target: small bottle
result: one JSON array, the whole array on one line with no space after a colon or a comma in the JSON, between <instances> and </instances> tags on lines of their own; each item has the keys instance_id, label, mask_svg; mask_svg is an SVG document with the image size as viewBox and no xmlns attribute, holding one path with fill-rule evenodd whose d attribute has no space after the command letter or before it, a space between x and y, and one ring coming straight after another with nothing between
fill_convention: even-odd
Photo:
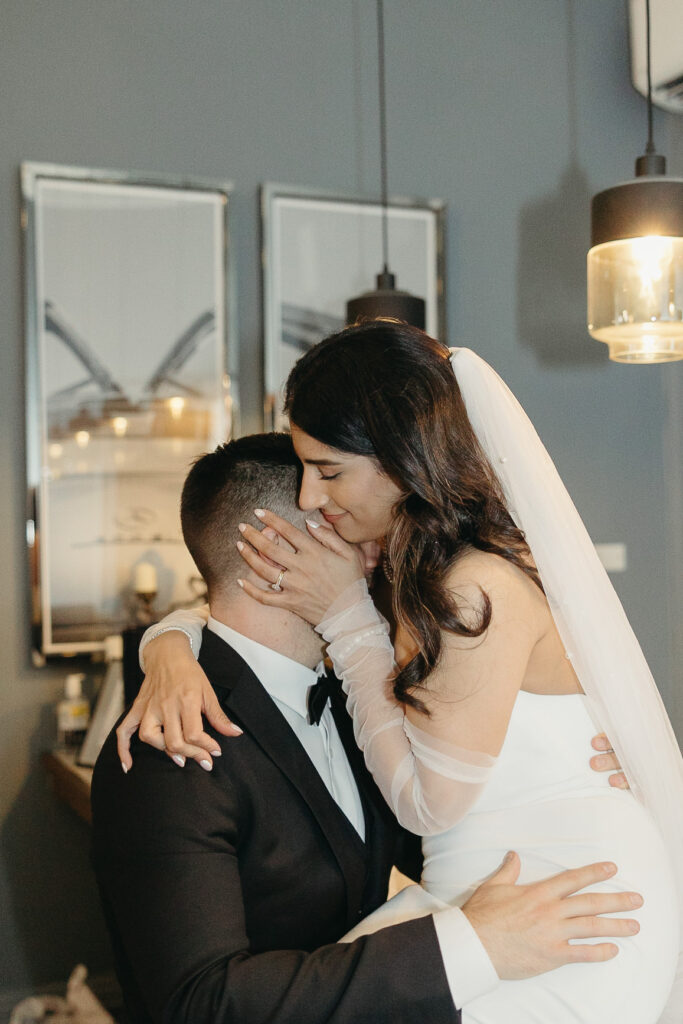
<instances>
[{"instance_id":1,"label":"small bottle","mask_svg":"<svg viewBox=\"0 0 683 1024\"><path fill-rule=\"evenodd\" d=\"M58 743L60 747L71 749L79 747L83 742L88 727L90 715L90 708L89 703L82 693L82 683L85 677L85 673L72 673L67 676L65 684L65 697L57 704L57 715Z\"/></svg>"}]
</instances>

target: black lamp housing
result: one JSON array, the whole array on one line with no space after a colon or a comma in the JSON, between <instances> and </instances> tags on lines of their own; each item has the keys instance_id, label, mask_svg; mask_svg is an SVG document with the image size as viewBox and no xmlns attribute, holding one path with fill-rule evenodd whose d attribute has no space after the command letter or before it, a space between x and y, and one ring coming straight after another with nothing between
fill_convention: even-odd
<instances>
[{"instance_id":1,"label":"black lamp housing","mask_svg":"<svg viewBox=\"0 0 683 1024\"><path fill-rule=\"evenodd\" d=\"M426 320L426 305L423 299L397 289L395 275L388 270L388 194L385 65L383 11L383 0L377 0L378 68L380 124L380 148L382 191L382 216L383 270L376 277L376 289L362 294L348 301L346 309L346 323L352 324L362 320L389 319L404 321L424 331Z\"/></svg>"},{"instance_id":2,"label":"black lamp housing","mask_svg":"<svg viewBox=\"0 0 683 1024\"><path fill-rule=\"evenodd\" d=\"M622 239L652 236L683 237L683 179L647 175L611 187L595 195L592 200L591 211L591 246Z\"/></svg>"},{"instance_id":3,"label":"black lamp housing","mask_svg":"<svg viewBox=\"0 0 683 1024\"><path fill-rule=\"evenodd\" d=\"M377 276L377 286L375 290L366 292L348 301L346 309L346 320L349 325L364 320L379 319L392 319L406 322L424 331L426 322L426 305L423 299L395 288L395 275L385 270Z\"/></svg>"}]
</instances>

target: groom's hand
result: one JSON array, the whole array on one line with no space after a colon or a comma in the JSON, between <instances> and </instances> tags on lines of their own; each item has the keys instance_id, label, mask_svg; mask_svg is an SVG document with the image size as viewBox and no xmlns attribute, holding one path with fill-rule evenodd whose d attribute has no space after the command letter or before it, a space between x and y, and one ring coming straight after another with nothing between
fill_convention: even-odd
<instances>
[{"instance_id":1,"label":"groom's hand","mask_svg":"<svg viewBox=\"0 0 683 1024\"><path fill-rule=\"evenodd\" d=\"M501 979L517 980L541 974L568 963L602 962L617 956L618 947L611 942L569 943L573 940L634 936L639 930L639 923L633 919L604 917L600 915L631 911L643 905L642 897L636 893L579 892L587 887L613 877L617 869L613 863L599 863L561 873L544 881L528 885L516 885L521 863L517 853L508 854L500 869L474 892L462 909L477 933Z\"/></svg>"}]
</instances>

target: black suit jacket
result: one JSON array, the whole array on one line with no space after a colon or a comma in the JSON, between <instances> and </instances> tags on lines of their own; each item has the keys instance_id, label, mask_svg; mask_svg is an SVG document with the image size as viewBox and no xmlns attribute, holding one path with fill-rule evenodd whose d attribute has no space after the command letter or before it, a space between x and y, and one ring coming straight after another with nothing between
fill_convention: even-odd
<instances>
[{"instance_id":1,"label":"black suit jacket","mask_svg":"<svg viewBox=\"0 0 683 1024\"><path fill-rule=\"evenodd\" d=\"M227 714L245 730L240 738L216 737L222 752L210 774L190 760L181 771L164 754L136 740L133 770L124 776L118 763L114 733L108 738L95 768L92 789L94 862L128 1012L134 1023L195 1024L362 1024L423 1024L457 1024L461 1016L453 1007L431 917L394 926L350 944L335 944L341 935L385 899L389 871L405 838L366 771L340 696L332 701L336 721L357 779L365 813L366 843L362 840L329 793L296 736L246 663L218 635L206 630L200 660Z\"/></svg>"}]
</instances>

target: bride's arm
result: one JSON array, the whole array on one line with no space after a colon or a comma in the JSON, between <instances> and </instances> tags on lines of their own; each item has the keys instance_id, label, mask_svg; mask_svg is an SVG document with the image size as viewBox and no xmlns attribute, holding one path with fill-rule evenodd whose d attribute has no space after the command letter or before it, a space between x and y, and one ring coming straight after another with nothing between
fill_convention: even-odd
<instances>
[{"instance_id":1,"label":"bride's arm","mask_svg":"<svg viewBox=\"0 0 683 1024\"><path fill-rule=\"evenodd\" d=\"M241 731L225 715L205 674L195 660L200 648L203 628L208 618L208 605L199 609L177 610L166 616L159 624L151 626L143 636L140 647L140 663L146 675L138 695L117 730L117 746L122 768L126 773L132 766L130 739L138 729L141 740L166 753L181 768L188 758L195 759L206 771L212 768L212 757L221 755L215 740L203 730L202 715L220 733L230 736L240 735Z\"/></svg>"},{"instance_id":2,"label":"bride's arm","mask_svg":"<svg viewBox=\"0 0 683 1024\"><path fill-rule=\"evenodd\" d=\"M393 681L397 673L386 623L377 612L361 580L339 597L317 628L328 642L328 650L348 697L348 708L353 717L356 739L382 793L403 826L421 835L444 831L458 822L475 802L485 786L504 739L512 709L533 648L539 636L539 602L517 569L495 556L476 554L463 560L450 575L448 585L459 595L459 607L476 622L482 587L492 603L492 622L484 635L473 640L443 633L443 653L425 688L416 693L429 709L429 716L400 705L393 696Z\"/></svg>"},{"instance_id":3,"label":"bride's arm","mask_svg":"<svg viewBox=\"0 0 683 1024\"><path fill-rule=\"evenodd\" d=\"M201 646L203 630L209 618L209 604L200 607L191 609L177 609L167 615L158 623L151 625L142 636L139 647L139 658L141 670L145 671L144 651L149 644L166 633L176 631L184 634L188 641L190 649L195 658L197 657Z\"/></svg>"}]
</instances>

